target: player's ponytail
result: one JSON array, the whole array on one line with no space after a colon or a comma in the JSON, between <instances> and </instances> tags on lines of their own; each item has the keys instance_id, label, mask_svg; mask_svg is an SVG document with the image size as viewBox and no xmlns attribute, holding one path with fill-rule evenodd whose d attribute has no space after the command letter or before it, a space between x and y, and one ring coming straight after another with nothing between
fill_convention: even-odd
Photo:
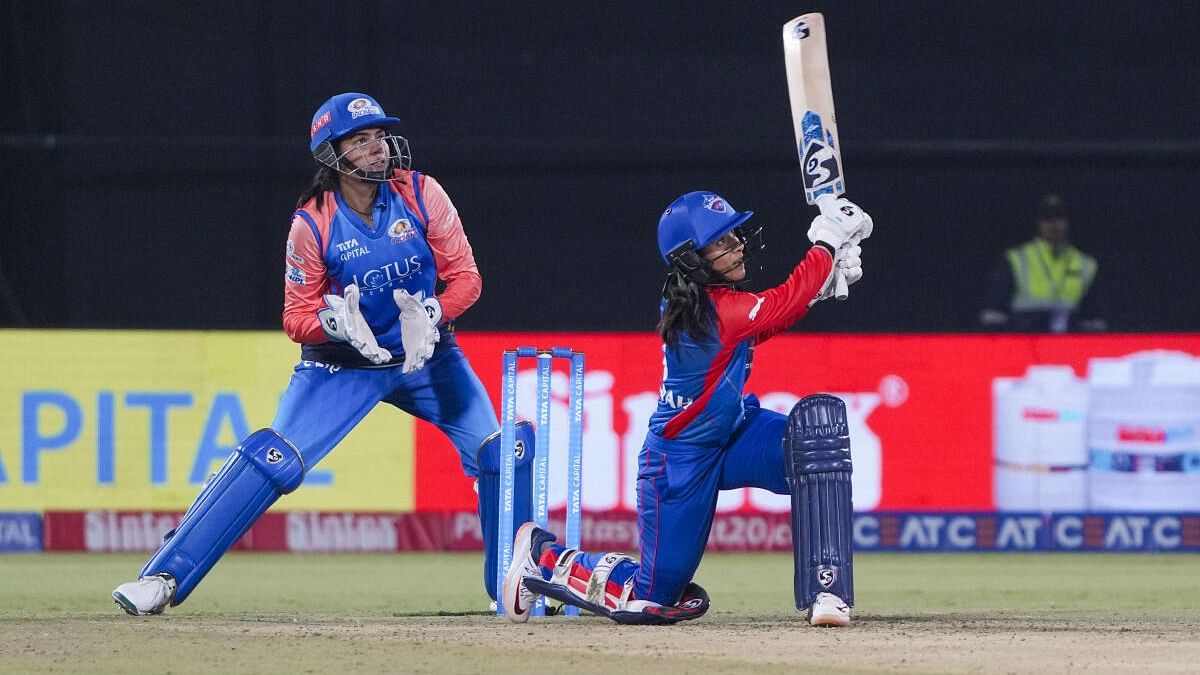
<instances>
[{"instance_id":1,"label":"player's ponytail","mask_svg":"<svg viewBox=\"0 0 1200 675\"><path fill-rule=\"evenodd\" d=\"M338 187L337 171L333 168L322 164L306 188L302 191L295 208L300 210L311 198L317 197L316 208L322 208L324 193Z\"/></svg>"},{"instance_id":2,"label":"player's ponytail","mask_svg":"<svg viewBox=\"0 0 1200 675\"><path fill-rule=\"evenodd\" d=\"M666 301L657 329L665 345L672 349L677 348L681 337L685 333L697 340L704 338L715 321L715 310L704 287L672 270L668 276L663 288L663 296Z\"/></svg>"}]
</instances>

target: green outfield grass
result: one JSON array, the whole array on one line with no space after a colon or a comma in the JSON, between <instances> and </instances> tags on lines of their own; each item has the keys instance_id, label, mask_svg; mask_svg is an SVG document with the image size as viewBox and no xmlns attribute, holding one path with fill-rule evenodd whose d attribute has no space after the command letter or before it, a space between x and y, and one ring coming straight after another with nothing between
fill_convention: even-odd
<instances>
[{"instance_id":1,"label":"green outfield grass","mask_svg":"<svg viewBox=\"0 0 1200 675\"><path fill-rule=\"evenodd\" d=\"M594 617L574 620L555 617L516 627L487 614L477 554L337 555L235 554L227 556L184 604L159 617L126 617L108 597L113 586L132 577L144 559L141 555L45 554L0 556L0 672L526 672L545 660L565 659L578 672L608 672L673 664L683 672L779 672L831 658L841 672L991 672L1055 672L1005 661L1005 638L1038 645L1038 635L1059 632L1074 640L1095 633L1096 646L1078 645L1056 656L1078 666L1093 658L1104 673L1106 644L1125 639L1166 641L1190 669L1200 658L1200 555L947 554L860 554L857 558L855 624L848 630L808 629L792 606L792 563L789 555L707 555L696 578L712 596L713 610L698 622L671 628L627 628ZM971 646L941 656L937 645L972 636ZM1051 655L1070 640L1046 643Z\"/></svg>"}]
</instances>

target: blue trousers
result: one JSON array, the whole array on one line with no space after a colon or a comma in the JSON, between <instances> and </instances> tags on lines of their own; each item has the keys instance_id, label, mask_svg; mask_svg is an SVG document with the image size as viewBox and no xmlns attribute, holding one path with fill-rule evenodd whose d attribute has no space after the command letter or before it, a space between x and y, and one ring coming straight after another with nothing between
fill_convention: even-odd
<instances>
[{"instance_id":1,"label":"blue trousers","mask_svg":"<svg viewBox=\"0 0 1200 675\"><path fill-rule=\"evenodd\" d=\"M786 478L782 441L786 428L786 415L748 405L744 419L725 444L719 447L697 446L674 442L649 433L639 457L639 471L637 484L640 561L636 574L634 593L636 597L667 605L674 604L697 570L707 542L715 513L718 491L746 487L764 488L778 494L791 494Z\"/></svg>"},{"instance_id":2,"label":"blue trousers","mask_svg":"<svg viewBox=\"0 0 1200 675\"><path fill-rule=\"evenodd\" d=\"M401 367L377 368L344 368L306 361L297 365L282 399L271 427L294 444L301 453L306 467L311 469L382 400L418 418L433 424L446 434L458 452L465 473L473 479L479 473L475 455L484 438L499 428L498 419L486 391L461 350L452 340L443 340L428 363L422 369L403 375Z\"/></svg>"}]
</instances>

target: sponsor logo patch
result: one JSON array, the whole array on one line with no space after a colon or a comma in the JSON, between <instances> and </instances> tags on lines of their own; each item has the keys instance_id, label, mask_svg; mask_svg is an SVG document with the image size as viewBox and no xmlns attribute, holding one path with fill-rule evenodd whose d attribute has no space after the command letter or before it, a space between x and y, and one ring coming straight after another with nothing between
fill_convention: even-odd
<instances>
[{"instance_id":1,"label":"sponsor logo patch","mask_svg":"<svg viewBox=\"0 0 1200 675\"><path fill-rule=\"evenodd\" d=\"M322 115L317 118L313 123L310 130L310 137L315 136L318 131L331 121L331 111L325 111Z\"/></svg>"},{"instance_id":2,"label":"sponsor logo patch","mask_svg":"<svg viewBox=\"0 0 1200 675\"><path fill-rule=\"evenodd\" d=\"M286 257L297 264L304 264L305 260L295 252L295 245L293 241L289 239L286 243Z\"/></svg>"}]
</instances>

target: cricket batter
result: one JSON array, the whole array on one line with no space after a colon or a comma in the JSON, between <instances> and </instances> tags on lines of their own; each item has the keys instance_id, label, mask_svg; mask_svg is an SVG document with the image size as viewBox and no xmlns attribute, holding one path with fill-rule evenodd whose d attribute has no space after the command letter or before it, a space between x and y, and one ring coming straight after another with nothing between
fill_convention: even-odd
<instances>
[{"instance_id":1,"label":"cricket batter","mask_svg":"<svg viewBox=\"0 0 1200 675\"><path fill-rule=\"evenodd\" d=\"M783 284L757 294L738 289L747 278L747 255L761 249L760 228L746 229L752 211L737 212L728 201L713 192L699 191L682 195L665 210L658 224L659 250L668 268L658 329L664 343L664 372L659 401L640 455L637 485L640 563L620 553L590 553L557 545L555 535L528 522L519 529L514 544L514 560L504 580L503 599L508 619L522 623L541 594L629 624L662 624L698 618L708 610L708 595L693 580L710 533L719 490L754 487L792 496L792 530L796 564L794 586L796 605L813 625L848 626L853 595L851 535L851 464L845 406L837 397L819 393L799 401L788 416L760 408L755 396L743 394L756 347L805 316L811 305L832 295L835 265L851 284L862 277L859 242L871 235L873 220L853 203L839 198L836 219L816 216L807 234L813 245Z\"/></svg>"},{"instance_id":2,"label":"cricket batter","mask_svg":"<svg viewBox=\"0 0 1200 675\"><path fill-rule=\"evenodd\" d=\"M361 93L343 93L330 98L314 113L310 131L310 149L320 169L297 203L286 244L283 321L285 333L301 346L301 355L270 427L249 435L204 487L183 518L141 570L139 580L117 586L111 597L131 615L155 614L184 601L218 559L278 497L299 488L305 477L381 400L438 427L452 440L467 476L480 478L480 459L494 466L487 453L498 453L498 420L485 390L456 341L452 323L480 297L482 281L459 215L444 189L433 178L412 170L407 140L389 131L400 120L386 115L376 99ZM485 538L495 549L496 517L482 521ZM479 509L494 512L496 495L483 489ZM484 579L495 580L494 556ZM434 292L439 280L446 285L440 294Z\"/></svg>"}]
</instances>

